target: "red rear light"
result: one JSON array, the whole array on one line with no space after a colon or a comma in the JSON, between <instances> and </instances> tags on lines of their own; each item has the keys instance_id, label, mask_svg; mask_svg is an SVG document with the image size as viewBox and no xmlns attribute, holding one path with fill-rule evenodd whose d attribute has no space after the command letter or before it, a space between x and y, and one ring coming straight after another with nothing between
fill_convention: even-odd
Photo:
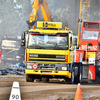
<instances>
[{"instance_id":1,"label":"red rear light","mask_svg":"<svg viewBox=\"0 0 100 100\"><path fill-rule=\"evenodd\" d=\"M68 62L68 55L65 55L65 62Z\"/></svg>"}]
</instances>

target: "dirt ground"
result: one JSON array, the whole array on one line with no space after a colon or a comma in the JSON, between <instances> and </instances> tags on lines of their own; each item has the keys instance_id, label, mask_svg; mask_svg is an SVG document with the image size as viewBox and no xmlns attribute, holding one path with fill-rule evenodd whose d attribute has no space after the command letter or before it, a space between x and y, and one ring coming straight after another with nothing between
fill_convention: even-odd
<instances>
[{"instance_id":1,"label":"dirt ground","mask_svg":"<svg viewBox=\"0 0 100 100\"><path fill-rule=\"evenodd\" d=\"M19 82L21 95L21 100L74 100L77 87L77 83L76 85L70 84L65 84L58 80L50 80L50 82L48 83L38 82L34 81L36 82L26 82L25 77L25 76L12 75L9 75L5 76L0 76L0 100L9 100L9 97L10 95L13 82L15 81ZM94 84L90 83L92 84L83 83L82 85L81 83L81 88L82 100L100 100L100 84Z\"/></svg>"}]
</instances>

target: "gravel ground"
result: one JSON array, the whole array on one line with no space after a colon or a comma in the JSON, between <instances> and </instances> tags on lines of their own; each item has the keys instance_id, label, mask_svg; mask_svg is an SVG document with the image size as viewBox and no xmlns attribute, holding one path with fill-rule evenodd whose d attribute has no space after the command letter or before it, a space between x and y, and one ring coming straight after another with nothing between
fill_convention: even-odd
<instances>
[{"instance_id":1,"label":"gravel ground","mask_svg":"<svg viewBox=\"0 0 100 100\"><path fill-rule=\"evenodd\" d=\"M76 85L69 84L65 84L61 82L58 80L50 80L50 82L48 83L38 82L34 81L36 82L26 82L25 80L25 76L21 75L22 76L16 75L8 75L6 76L0 76L0 100L9 100L9 98L13 82L15 81L19 82L21 95L21 99L24 100L74 100L77 87L77 83ZM98 84L91 84L83 83L82 85L81 83L81 88L82 100L100 100L100 85Z\"/></svg>"}]
</instances>

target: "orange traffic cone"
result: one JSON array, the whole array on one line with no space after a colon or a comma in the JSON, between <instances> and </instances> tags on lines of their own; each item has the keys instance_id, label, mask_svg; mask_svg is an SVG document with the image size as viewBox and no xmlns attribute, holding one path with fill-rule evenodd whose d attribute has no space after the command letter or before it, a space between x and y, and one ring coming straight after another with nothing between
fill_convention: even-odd
<instances>
[{"instance_id":1,"label":"orange traffic cone","mask_svg":"<svg viewBox=\"0 0 100 100\"><path fill-rule=\"evenodd\" d=\"M79 82L78 85L76 93L75 98L74 100L82 100L81 93L81 86Z\"/></svg>"}]
</instances>

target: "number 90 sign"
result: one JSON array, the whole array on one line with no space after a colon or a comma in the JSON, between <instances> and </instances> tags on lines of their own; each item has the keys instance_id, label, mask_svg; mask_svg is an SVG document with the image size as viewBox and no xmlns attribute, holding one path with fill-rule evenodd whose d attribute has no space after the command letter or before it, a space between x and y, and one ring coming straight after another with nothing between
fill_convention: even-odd
<instances>
[{"instance_id":1,"label":"number 90 sign","mask_svg":"<svg viewBox=\"0 0 100 100\"><path fill-rule=\"evenodd\" d=\"M12 97L13 100L19 99L19 95L17 95L13 94Z\"/></svg>"}]
</instances>

